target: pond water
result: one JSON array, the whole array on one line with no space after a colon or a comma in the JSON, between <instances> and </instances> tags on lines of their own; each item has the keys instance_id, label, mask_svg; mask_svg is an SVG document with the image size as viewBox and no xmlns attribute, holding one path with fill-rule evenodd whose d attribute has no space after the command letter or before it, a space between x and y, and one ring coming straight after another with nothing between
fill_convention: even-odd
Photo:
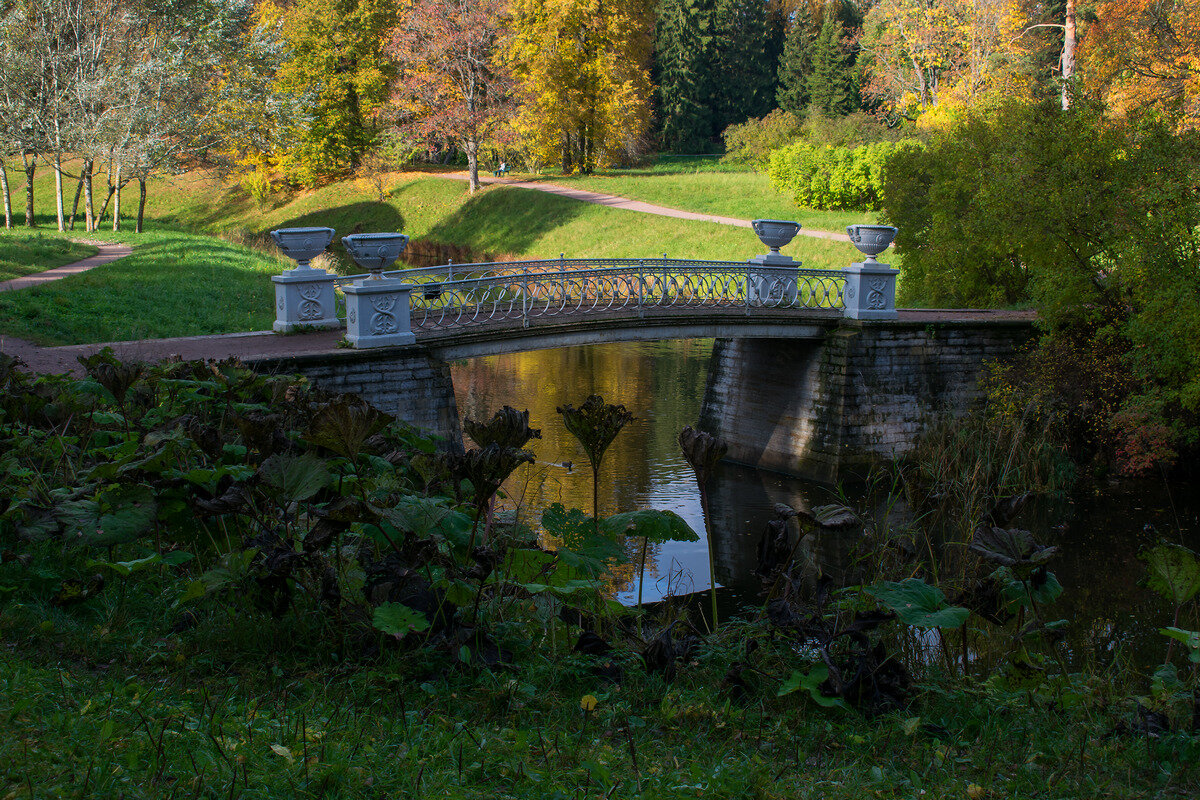
<instances>
[{"instance_id":1,"label":"pond water","mask_svg":"<svg viewBox=\"0 0 1200 800\"><path fill-rule=\"evenodd\" d=\"M886 499L864 487L847 487L843 496L833 487L723 463L711 488L711 518L705 525L696 480L676 444L680 429L697 421L704 395L711 341L690 340L581 346L474 359L452 365L459 412L463 418L486 419L505 404L530 411L531 426L542 429L542 438L529 443L539 463L521 468L506 485L507 503L535 525L542 509L554 502L591 511L591 475L585 454L565 428L555 407L580 404L590 393L624 405L638 418L624 429L605 454L600 483L601 515L646 508L674 510L702 537L700 542L650 545L641 592L647 602L709 589L708 536L713 539L720 604L729 612L760 601L762 583L755 575L758 543L777 502L801 509L839 501L881 516ZM1113 486L1040 502L1024 511L1014 524L1034 531L1039 542L1061 545L1061 553L1050 565L1066 591L1047 617L1069 619L1067 640L1073 662L1093 654L1107 661L1115 652L1147 665L1162 657L1166 640L1157 630L1172 623L1172 608L1140 584L1146 573L1137 553L1163 538L1200 549L1200 500L1192 488L1159 480ZM822 533L816 555L825 573L835 576L852 574L855 568L846 562L863 533ZM632 605L639 594L637 570L617 578L617 599ZM889 508L898 525L911 518L902 504Z\"/></svg>"}]
</instances>

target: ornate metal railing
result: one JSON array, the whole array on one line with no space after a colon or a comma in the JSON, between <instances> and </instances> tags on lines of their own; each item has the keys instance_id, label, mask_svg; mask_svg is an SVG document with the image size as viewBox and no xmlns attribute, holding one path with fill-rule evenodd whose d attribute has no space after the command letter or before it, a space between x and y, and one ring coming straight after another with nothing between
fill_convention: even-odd
<instances>
[{"instance_id":1,"label":"ornate metal railing","mask_svg":"<svg viewBox=\"0 0 1200 800\"><path fill-rule=\"evenodd\" d=\"M672 259L564 259L466 264L389 271L383 275L416 285L411 294L412 328L432 330L510 320L528 321L561 316L666 309L726 308L743 310L748 314L757 309L843 309L845 280L844 272L750 263ZM341 286L364 276L337 278Z\"/></svg>"}]
</instances>

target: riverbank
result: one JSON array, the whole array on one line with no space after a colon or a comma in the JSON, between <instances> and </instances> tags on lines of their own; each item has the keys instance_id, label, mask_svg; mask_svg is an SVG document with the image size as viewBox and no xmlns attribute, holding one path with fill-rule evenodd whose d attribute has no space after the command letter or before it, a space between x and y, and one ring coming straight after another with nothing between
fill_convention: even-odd
<instances>
[{"instance_id":1,"label":"riverbank","mask_svg":"<svg viewBox=\"0 0 1200 800\"><path fill-rule=\"evenodd\" d=\"M506 512L480 525L490 486L524 460L512 450L438 459L429 442L362 406L314 393L286 376L261 377L227 364L126 365L102 356L87 361L88 378L29 378L6 362L0 370L0 448L11 465L0 476L0 709L0 787L10 796L164 797L380 797L831 798L1192 797L1200 786L1200 747L1184 643L1149 680L1117 650L1077 666L1062 660L1055 553L1000 531L981 549L938 544L920 525L893 528L889 514L867 513L855 584L824 582L805 543L832 533L794 515L798 546L759 554L772 601L755 600L717 626L669 601L644 614L611 602L614 581L631 575L648 541L687 540L687 532L650 509L593 520L559 505L541 514L542 536ZM525 419L490 421L491 433L540 451Z\"/></svg>"}]
</instances>

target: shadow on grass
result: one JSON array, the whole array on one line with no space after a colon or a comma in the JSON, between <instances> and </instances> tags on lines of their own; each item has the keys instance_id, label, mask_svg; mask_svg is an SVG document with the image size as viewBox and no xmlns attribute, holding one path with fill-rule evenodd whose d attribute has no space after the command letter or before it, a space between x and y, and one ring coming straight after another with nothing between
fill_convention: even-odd
<instances>
[{"instance_id":1,"label":"shadow on grass","mask_svg":"<svg viewBox=\"0 0 1200 800\"><path fill-rule=\"evenodd\" d=\"M539 241L586 211L587 204L537 191L504 187L496 187L475 195L453 213L442 220L429 231L428 239L438 242L453 243L481 255L518 254L528 252Z\"/></svg>"},{"instance_id":2,"label":"shadow on grass","mask_svg":"<svg viewBox=\"0 0 1200 800\"><path fill-rule=\"evenodd\" d=\"M402 231L405 223L404 216L396 207L386 202L364 201L305 213L271 226L273 228L302 227L332 227L337 233L337 238L352 233L366 233Z\"/></svg>"}]
</instances>

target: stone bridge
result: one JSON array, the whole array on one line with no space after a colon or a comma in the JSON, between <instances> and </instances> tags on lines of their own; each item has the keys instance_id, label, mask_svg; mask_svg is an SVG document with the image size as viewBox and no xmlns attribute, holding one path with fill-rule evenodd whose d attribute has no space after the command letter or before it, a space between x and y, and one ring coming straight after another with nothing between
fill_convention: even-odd
<instances>
[{"instance_id":1,"label":"stone bridge","mask_svg":"<svg viewBox=\"0 0 1200 800\"><path fill-rule=\"evenodd\" d=\"M324 388L355 393L384 410L461 446L462 437L448 362L465 358L592 343L693 338L715 339L699 426L728 441L730 460L831 483L907 452L928 423L942 413L961 413L980 399L980 381L988 361L1010 357L1034 335L1033 314L1019 312L892 310L886 319L849 319L842 308L808 308L787 304L752 309L733 303L703 307L674 306L607 308L591 313L498 317L477 325L418 328L411 343L360 349L333 349L249 359L258 369L302 373Z\"/></svg>"}]
</instances>

